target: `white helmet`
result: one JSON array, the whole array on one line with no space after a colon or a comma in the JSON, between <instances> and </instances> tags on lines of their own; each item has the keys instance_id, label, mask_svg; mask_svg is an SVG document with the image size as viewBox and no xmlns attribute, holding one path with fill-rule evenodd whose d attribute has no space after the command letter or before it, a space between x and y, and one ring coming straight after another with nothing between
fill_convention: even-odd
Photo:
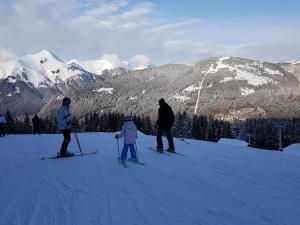
<instances>
[{"instance_id":1,"label":"white helmet","mask_svg":"<svg viewBox=\"0 0 300 225\"><path fill-rule=\"evenodd\" d=\"M130 112L125 112L123 116L124 116L124 120L127 121L132 120L132 117Z\"/></svg>"}]
</instances>

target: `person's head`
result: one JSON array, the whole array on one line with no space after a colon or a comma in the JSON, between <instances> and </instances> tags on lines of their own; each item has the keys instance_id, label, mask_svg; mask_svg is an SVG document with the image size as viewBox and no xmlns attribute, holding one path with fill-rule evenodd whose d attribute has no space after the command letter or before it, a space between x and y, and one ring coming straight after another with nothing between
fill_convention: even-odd
<instances>
[{"instance_id":1,"label":"person's head","mask_svg":"<svg viewBox=\"0 0 300 225\"><path fill-rule=\"evenodd\" d=\"M70 98L66 97L64 99L63 97L62 105L68 106L69 107L71 103L71 102Z\"/></svg>"},{"instance_id":2,"label":"person's head","mask_svg":"<svg viewBox=\"0 0 300 225\"><path fill-rule=\"evenodd\" d=\"M131 113L127 112L126 113L125 112L123 116L124 120L125 121L132 121L132 118Z\"/></svg>"},{"instance_id":3,"label":"person's head","mask_svg":"<svg viewBox=\"0 0 300 225\"><path fill-rule=\"evenodd\" d=\"M159 105L161 106L161 105L165 104L165 101L162 97L159 101Z\"/></svg>"}]
</instances>

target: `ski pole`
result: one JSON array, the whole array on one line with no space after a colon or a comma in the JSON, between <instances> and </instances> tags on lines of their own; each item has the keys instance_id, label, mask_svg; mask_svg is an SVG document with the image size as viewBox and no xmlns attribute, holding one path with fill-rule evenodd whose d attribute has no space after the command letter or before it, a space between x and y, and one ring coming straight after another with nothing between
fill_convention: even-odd
<instances>
[{"instance_id":1,"label":"ski pole","mask_svg":"<svg viewBox=\"0 0 300 225\"><path fill-rule=\"evenodd\" d=\"M81 157L83 154L82 149L80 143L78 135L75 131L74 134L74 135L77 142L77 144L81 153Z\"/></svg>"},{"instance_id":2,"label":"ski pole","mask_svg":"<svg viewBox=\"0 0 300 225\"><path fill-rule=\"evenodd\" d=\"M119 146L118 137L116 141L117 141L118 155L120 160L120 157L121 159L119 148Z\"/></svg>"},{"instance_id":3,"label":"ski pole","mask_svg":"<svg viewBox=\"0 0 300 225\"><path fill-rule=\"evenodd\" d=\"M135 142L135 149L136 153L136 157L139 161L138 151L137 144Z\"/></svg>"}]
</instances>

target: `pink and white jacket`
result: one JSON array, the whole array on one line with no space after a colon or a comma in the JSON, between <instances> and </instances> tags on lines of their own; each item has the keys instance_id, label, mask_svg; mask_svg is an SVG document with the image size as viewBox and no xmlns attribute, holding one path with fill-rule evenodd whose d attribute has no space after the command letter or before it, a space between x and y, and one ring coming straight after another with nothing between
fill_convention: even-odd
<instances>
[{"instance_id":1,"label":"pink and white jacket","mask_svg":"<svg viewBox=\"0 0 300 225\"><path fill-rule=\"evenodd\" d=\"M136 126L133 121L126 121L123 125L121 129L121 132L119 136L118 134L119 138L125 137L124 138L124 144L134 144L136 143L135 140L137 137L137 130Z\"/></svg>"}]
</instances>

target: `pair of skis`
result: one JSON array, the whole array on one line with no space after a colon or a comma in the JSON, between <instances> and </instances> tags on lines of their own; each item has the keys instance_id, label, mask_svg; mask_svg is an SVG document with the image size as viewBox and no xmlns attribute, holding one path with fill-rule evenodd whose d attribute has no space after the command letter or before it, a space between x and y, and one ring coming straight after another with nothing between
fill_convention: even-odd
<instances>
[{"instance_id":1,"label":"pair of skis","mask_svg":"<svg viewBox=\"0 0 300 225\"><path fill-rule=\"evenodd\" d=\"M143 162L140 162L138 159L137 161L135 160L129 159L125 161L122 161L119 157L118 159L119 163L125 168L128 168L129 167L127 163L128 162L137 163L135 164L143 165L147 165Z\"/></svg>"},{"instance_id":2,"label":"pair of skis","mask_svg":"<svg viewBox=\"0 0 300 225\"><path fill-rule=\"evenodd\" d=\"M170 152L166 150L165 150L161 152L157 151L158 150L152 147L148 147L150 148L148 149L156 152L160 154L164 154L170 156L173 154L176 155L183 156L187 156L185 154L181 153L174 151L176 152Z\"/></svg>"},{"instance_id":3,"label":"pair of skis","mask_svg":"<svg viewBox=\"0 0 300 225\"><path fill-rule=\"evenodd\" d=\"M78 147L80 151L80 154L74 153L72 153L68 155L63 156L59 154L61 153L57 153L57 156L46 157L42 157L41 160L50 159L57 159L68 158L82 156L82 157L85 156L90 155L97 154L97 151L87 153L83 153L80 142L78 135L75 131L74 134Z\"/></svg>"},{"instance_id":4,"label":"pair of skis","mask_svg":"<svg viewBox=\"0 0 300 225\"><path fill-rule=\"evenodd\" d=\"M84 153L78 154L74 154L66 156L60 156L56 155L58 156L43 157L42 156L41 160L50 159L58 159L69 158L81 156L84 156L97 154L98 151L92 151L94 152Z\"/></svg>"}]
</instances>

